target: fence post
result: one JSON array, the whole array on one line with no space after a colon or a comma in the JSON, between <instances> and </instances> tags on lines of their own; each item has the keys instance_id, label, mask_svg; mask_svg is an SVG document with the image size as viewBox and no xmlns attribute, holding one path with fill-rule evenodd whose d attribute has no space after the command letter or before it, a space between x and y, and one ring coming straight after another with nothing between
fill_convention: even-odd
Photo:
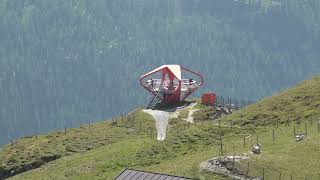
<instances>
[{"instance_id":1,"label":"fence post","mask_svg":"<svg viewBox=\"0 0 320 180\"><path fill-rule=\"evenodd\" d=\"M294 138L296 134L296 128L294 124L294 129L293 134L294 132Z\"/></svg>"},{"instance_id":2,"label":"fence post","mask_svg":"<svg viewBox=\"0 0 320 180\"><path fill-rule=\"evenodd\" d=\"M307 122L305 122L305 132L306 136L308 133L307 126Z\"/></svg>"},{"instance_id":3,"label":"fence post","mask_svg":"<svg viewBox=\"0 0 320 180\"><path fill-rule=\"evenodd\" d=\"M275 141L275 131L273 129L273 141Z\"/></svg>"},{"instance_id":4,"label":"fence post","mask_svg":"<svg viewBox=\"0 0 320 180\"><path fill-rule=\"evenodd\" d=\"M291 174L290 176L290 180L293 180L293 175Z\"/></svg>"},{"instance_id":5,"label":"fence post","mask_svg":"<svg viewBox=\"0 0 320 180\"><path fill-rule=\"evenodd\" d=\"M243 141L244 149L246 146L246 136L245 138L244 136Z\"/></svg>"},{"instance_id":6,"label":"fence post","mask_svg":"<svg viewBox=\"0 0 320 180\"><path fill-rule=\"evenodd\" d=\"M223 148L222 139L222 135L220 133L220 148L221 156L223 156Z\"/></svg>"},{"instance_id":7,"label":"fence post","mask_svg":"<svg viewBox=\"0 0 320 180\"><path fill-rule=\"evenodd\" d=\"M281 180L281 176L282 176L281 172L279 172L279 180Z\"/></svg>"},{"instance_id":8,"label":"fence post","mask_svg":"<svg viewBox=\"0 0 320 180\"><path fill-rule=\"evenodd\" d=\"M122 112L121 117L122 123L124 120L124 116Z\"/></svg>"},{"instance_id":9,"label":"fence post","mask_svg":"<svg viewBox=\"0 0 320 180\"><path fill-rule=\"evenodd\" d=\"M235 152L234 141L232 141L232 151L233 157L233 161L232 170L234 167L235 163L235 159L234 155L235 157Z\"/></svg>"},{"instance_id":10,"label":"fence post","mask_svg":"<svg viewBox=\"0 0 320 180\"><path fill-rule=\"evenodd\" d=\"M249 172L250 165L250 161L248 161L247 166L247 171L245 177L246 178L248 176Z\"/></svg>"},{"instance_id":11,"label":"fence post","mask_svg":"<svg viewBox=\"0 0 320 180\"><path fill-rule=\"evenodd\" d=\"M262 180L265 180L265 169L263 167L263 175Z\"/></svg>"}]
</instances>

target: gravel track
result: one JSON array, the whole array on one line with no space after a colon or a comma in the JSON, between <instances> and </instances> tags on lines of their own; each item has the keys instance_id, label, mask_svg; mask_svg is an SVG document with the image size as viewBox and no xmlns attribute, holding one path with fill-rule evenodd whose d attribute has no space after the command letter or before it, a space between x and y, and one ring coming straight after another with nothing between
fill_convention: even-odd
<instances>
[{"instance_id":1,"label":"gravel track","mask_svg":"<svg viewBox=\"0 0 320 180\"><path fill-rule=\"evenodd\" d=\"M168 123L169 119L169 115L170 113L165 111L155 110L148 109L143 111L149 114L154 118L156 122L157 136L157 140L161 141L165 140L166 136L166 130Z\"/></svg>"}]
</instances>

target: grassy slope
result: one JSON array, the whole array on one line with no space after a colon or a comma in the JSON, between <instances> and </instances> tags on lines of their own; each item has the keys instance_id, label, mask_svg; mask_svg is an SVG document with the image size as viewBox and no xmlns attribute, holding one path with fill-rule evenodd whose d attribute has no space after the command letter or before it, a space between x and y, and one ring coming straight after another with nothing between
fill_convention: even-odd
<instances>
[{"instance_id":1,"label":"grassy slope","mask_svg":"<svg viewBox=\"0 0 320 180\"><path fill-rule=\"evenodd\" d=\"M246 123L250 123L263 124L264 122L268 123L285 122L289 119L291 120L304 119L313 119L318 118L320 121L320 77L317 77L310 80L308 80L291 89L285 91L269 98L267 98L238 112L232 115L225 118L224 121L233 121L238 124Z\"/></svg>"},{"instance_id":2,"label":"grassy slope","mask_svg":"<svg viewBox=\"0 0 320 180\"><path fill-rule=\"evenodd\" d=\"M19 139L12 145L7 145L0 149L0 170L21 172L32 167L36 167L46 163L50 158L56 158L68 156L79 153L87 152L87 151L118 142L122 141L125 139L133 139L139 136L146 136L145 131L139 131L149 128L155 129L155 126L152 117L137 110L136 112L131 114L122 121L119 119L117 125L112 125L111 121L107 121L91 125L83 126L79 128L68 129L67 134L63 132L54 132L47 135L38 135L38 137L30 137ZM134 126L132 122L131 117L135 117ZM140 123L140 118L146 121ZM1 178L1 171L0 176Z\"/></svg>"},{"instance_id":3,"label":"grassy slope","mask_svg":"<svg viewBox=\"0 0 320 180\"><path fill-rule=\"evenodd\" d=\"M218 156L219 134L223 134L224 147L229 155L247 153L250 158L250 175L261 176L262 168L266 168L266 179L277 179L279 175L278 170L282 172L282 179L288 179L291 173L294 177L301 176L302 180L307 174L310 178L317 179L320 166L318 159L320 159L320 136L315 118L319 118L320 88L320 77L305 82L294 88L273 97L264 100L232 115L222 119L223 124L232 121L239 124L255 121L258 126L254 131L249 125L242 128L219 127L212 122L206 121L202 123L201 119L207 119L205 113L210 110L202 106L196 106L203 109L196 113L195 117L198 123L189 127L187 123L178 119L170 120L167 139L165 142L157 142L148 135L146 131L137 133L141 121L145 129L149 126L154 126L153 119L140 111L136 112L137 116L135 126L128 129L122 126L114 127L109 123L105 122L94 125L90 130L81 128L70 131L70 135L59 134L70 137L73 131L76 137L78 133L83 133L82 137L87 139L72 138L78 142L78 150L86 142L91 142L92 137L100 138L107 136L109 140L115 138L113 141L92 148L84 151L70 153L65 155L66 144L59 143L60 137L42 136L37 139L21 139L15 146L20 145L20 153L14 152L8 145L0 151L1 162L9 162L3 159L3 154L11 154L13 158L16 154L27 160L33 158L22 150L33 144L46 150L53 149L59 149L54 151L61 152L62 158L32 171L14 177L13 179L89 179L111 179L125 167L172 174L203 179L227 179L221 176L210 173L199 172L199 164L206 159ZM305 122L307 122L308 134L307 139L298 143L293 141L293 127L296 126L296 133L305 131ZM303 122L300 128L294 121L289 124L280 124L278 128L273 124L277 120L286 122L288 116L296 117L298 111ZM256 141L256 136L259 136L259 141L263 146L263 153L259 156L248 153L251 145ZM243 148L243 138L250 135L252 136L246 140L248 144ZM275 130L276 141L272 141L272 130ZM267 129L262 125L264 121L268 122ZM95 130L101 128L101 134L91 135L100 132ZM246 167L246 162L239 163ZM314 121L310 121L312 113ZM52 140L49 144L48 139ZM97 140L93 142L101 142ZM51 148L43 148L50 146Z\"/></svg>"}]
</instances>

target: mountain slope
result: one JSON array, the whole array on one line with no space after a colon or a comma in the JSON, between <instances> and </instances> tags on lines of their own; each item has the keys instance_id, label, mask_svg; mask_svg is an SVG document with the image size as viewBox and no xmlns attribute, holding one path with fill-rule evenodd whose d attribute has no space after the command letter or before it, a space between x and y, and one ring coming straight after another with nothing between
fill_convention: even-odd
<instances>
[{"instance_id":1,"label":"mountain slope","mask_svg":"<svg viewBox=\"0 0 320 180\"><path fill-rule=\"evenodd\" d=\"M232 121L237 124L242 125L240 124L254 123L261 126L264 122L270 124L281 123L285 123L289 120L290 121L305 120L319 120L320 114L320 77L317 77L310 80L308 80L291 89L285 91L268 98L263 99L257 103L246 108L229 116L224 119L226 121Z\"/></svg>"},{"instance_id":2,"label":"mountain slope","mask_svg":"<svg viewBox=\"0 0 320 180\"><path fill-rule=\"evenodd\" d=\"M235 154L249 157L251 165L249 175L253 177L261 177L264 171L266 179L277 179L280 171L283 178L290 178L291 174L295 178L318 178L317 173L320 167L319 161L320 135L317 124L320 113L319 105L320 97L319 85L320 77L316 78L306 81L293 88L259 102L222 119L220 127L217 121L212 121L208 116L214 109L199 105L194 108L201 108L195 114L195 124L190 124L178 117L170 120L168 128L166 141L160 142L155 140L154 120L140 110L135 111L131 117L135 117L133 121L118 121L118 125L114 125L110 122L100 123L84 127L70 130L65 136L62 132L26 139L22 139L12 146L8 145L0 150L0 170L20 168L24 164L29 164L37 159L41 159L41 154L55 154L59 155L58 159L43 165L39 168L14 176L13 179L70 179L112 179L126 167L162 173L172 174L202 179L229 179L213 172L199 171L200 164L208 159L219 156L220 142L220 135L222 135L223 143L223 152L226 156ZM262 145L262 154L256 155L250 153L250 145L256 143L257 137ZM288 125L285 121L289 115L293 115L301 113L301 121L298 125L294 118ZM293 133L307 133L307 138L300 142L294 142ZM230 121L240 124L246 116L248 119L242 128L238 126L228 126ZM245 160L236 165L244 169L248 166ZM257 122L255 129L250 123L253 119ZM276 125L276 118L285 123ZM243 146L243 138L246 138L246 146ZM276 137L271 137L274 132ZM312 113L314 118L310 119ZM265 126L262 122L267 122Z\"/></svg>"},{"instance_id":3,"label":"mountain slope","mask_svg":"<svg viewBox=\"0 0 320 180\"><path fill-rule=\"evenodd\" d=\"M141 0L137 1L99 0L92 1L84 0L73 1L57 0L0 0L0 142L0 146L17 138L38 133L44 133L59 129L76 127L94 121L102 120L130 110L144 103L147 98L138 85L138 78L144 73L163 64L181 64L203 74L207 85L199 92L216 90L220 94L243 99L255 100L291 86L320 72L320 45L319 18L320 6L317 0L240 0Z\"/></svg>"}]
</instances>

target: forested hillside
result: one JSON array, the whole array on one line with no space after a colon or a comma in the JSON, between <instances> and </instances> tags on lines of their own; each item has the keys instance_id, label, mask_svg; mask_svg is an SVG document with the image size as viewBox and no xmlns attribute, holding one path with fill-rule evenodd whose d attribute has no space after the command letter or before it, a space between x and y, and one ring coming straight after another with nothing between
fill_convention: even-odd
<instances>
[{"instance_id":1,"label":"forested hillside","mask_svg":"<svg viewBox=\"0 0 320 180\"><path fill-rule=\"evenodd\" d=\"M205 87L202 91L213 90L223 95L254 100L271 94L320 72L320 0L302 0L192 0L75 0L0 0L0 145L19 136L34 134L104 119L129 110L146 102L147 95L138 85L139 76L149 70L163 64L180 64L205 74Z\"/></svg>"}]
</instances>

